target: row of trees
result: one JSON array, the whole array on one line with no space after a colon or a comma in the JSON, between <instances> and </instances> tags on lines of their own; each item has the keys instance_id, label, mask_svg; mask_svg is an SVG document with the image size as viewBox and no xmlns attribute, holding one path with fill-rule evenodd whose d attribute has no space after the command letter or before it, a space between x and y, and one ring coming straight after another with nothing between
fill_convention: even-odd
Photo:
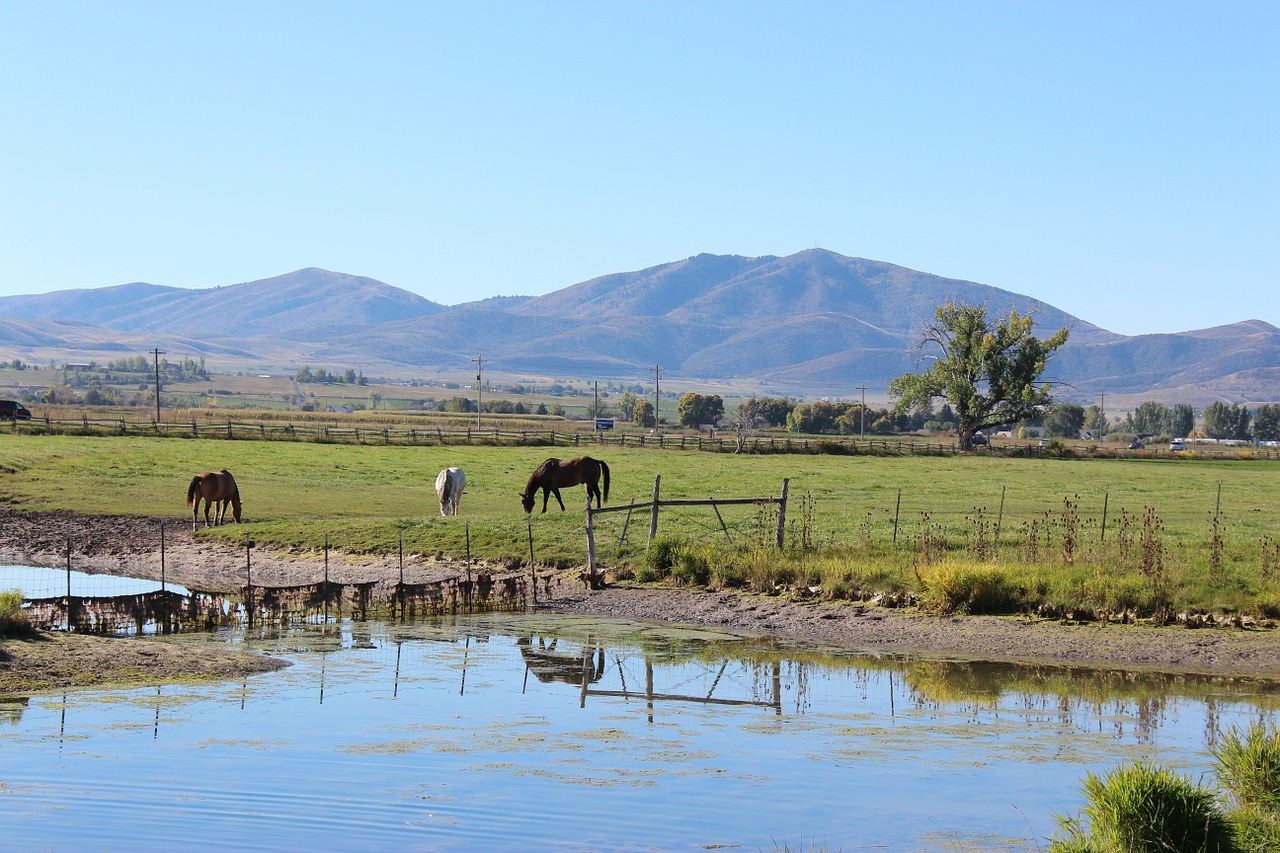
<instances>
[{"instance_id":1,"label":"row of trees","mask_svg":"<svg viewBox=\"0 0 1280 853\"><path fill-rule=\"evenodd\" d=\"M1260 406L1253 414L1246 407L1215 402L1204 409L1202 433L1205 437L1217 439L1272 441L1280 441L1280 405L1273 404Z\"/></svg>"},{"instance_id":2,"label":"row of trees","mask_svg":"<svg viewBox=\"0 0 1280 853\"><path fill-rule=\"evenodd\" d=\"M209 374L203 357L196 359L186 357L180 360L171 361L166 358L160 358L158 365L162 379L176 381L192 381L196 379L209 379ZM110 382L114 381L111 374L143 374L152 375L156 369L156 363L146 356L139 355L110 360L101 369L104 381ZM122 378L118 381L127 382L138 382L137 377ZM98 370L97 366L91 362L89 367L90 371Z\"/></svg>"},{"instance_id":3,"label":"row of trees","mask_svg":"<svg viewBox=\"0 0 1280 853\"><path fill-rule=\"evenodd\" d=\"M78 388L66 383L54 383L43 391L28 390L18 395L24 402L57 405L121 406L144 406L155 407L155 392L144 385L137 391L127 394L98 380Z\"/></svg>"},{"instance_id":4,"label":"row of trees","mask_svg":"<svg viewBox=\"0 0 1280 853\"><path fill-rule=\"evenodd\" d=\"M1219 440L1264 441L1280 441L1280 404L1262 405L1252 412L1245 406L1215 402L1204 409L1199 433L1205 437ZM1126 415L1123 420L1108 431L1144 436L1186 437L1196 433L1195 409L1190 405L1181 403L1169 406L1149 400L1141 404ZM1063 403L1052 406L1044 417L1043 425L1047 435L1068 438L1078 437L1085 429L1101 434L1103 414L1097 406L1091 406L1087 409L1077 404Z\"/></svg>"},{"instance_id":5,"label":"row of trees","mask_svg":"<svg viewBox=\"0 0 1280 853\"><path fill-rule=\"evenodd\" d=\"M313 368L309 365L304 365L296 371L293 380L301 384L312 383L361 385L368 385L368 379L361 373L349 367L340 373L323 368Z\"/></svg>"}]
</instances>

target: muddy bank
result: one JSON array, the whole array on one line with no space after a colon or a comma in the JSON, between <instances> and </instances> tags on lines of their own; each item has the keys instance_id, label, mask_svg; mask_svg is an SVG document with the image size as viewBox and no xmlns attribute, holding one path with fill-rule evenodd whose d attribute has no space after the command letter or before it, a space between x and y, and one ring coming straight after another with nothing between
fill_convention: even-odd
<instances>
[{"instance_id":1,"label":"muddy bank","mask_svg":"<svg viewBox=\"0 0 1280 853\"><path fill-rule=\"evenodd\" d=\"M112 638L56 632L39 632L31 638L0 639L0 696L19 696L62 689L117 686L135 687L166 683L223 680L276 670L289 665L285 661L253 653L177 645L134 638Z\"/></svg>"},{"instance_id":2,"label":"muddy bank","mask_svg":"<svg viewBox=\"0 0 1280 853\"><path fill-rule=\"evenodd\" d=\"M690 623L806 639L860 650L999 661L1041 663L1280 679L1280 631L1262 629L1155 627L1140 625L1073 624L1008 617L934 617L915 612L847 603L804 602L727 592L617 586L589 593L569 573L549 598L541 597L539 608L635 619ZM130 517L24 513L0 506L0 563L64 566L67 529L71 529L75 569L159 578L159 526L156 520ZM166 524L166 576L171 581L202 590L235 590L243 585L245 553L192 535L189 521L175 518ZM323 577L322 556L316 553L277 553L254 548L252 557L254 584L283 585L315 583ZM330 553L329 576L334 582L398 581L399 559ZM456 576L463 570L462 562L406 554L405 580L414 583Z\"/></svg>"}]
</instances>

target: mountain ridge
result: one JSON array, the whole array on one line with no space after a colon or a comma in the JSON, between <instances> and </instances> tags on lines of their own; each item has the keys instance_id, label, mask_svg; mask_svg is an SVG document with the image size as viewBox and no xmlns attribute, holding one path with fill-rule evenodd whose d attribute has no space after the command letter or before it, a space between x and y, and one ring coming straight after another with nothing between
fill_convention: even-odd
<instances>
[{"instance_id":1,"label":"mountain ridge","mask_svg":"<svg viewBox=\"0 0 1280 853\"><path fill-rule=\"evenodd\" d=\"M280 364L355 364L388 372L435 374L468 371L475 353L483 353L489 370L510 375L580 376L640 380L659 364L668 380L739 381L810 395L887 384L893 377L917 368L919 331L946 300L985 305L992 317L1031 313L1040 337L1068 327L1071 338L1051 362L1045 377L1061 382L1067 396L1193 393L1207 401L1251 402L1280 400L1280 329L1256 318L1207 329L1129 337L1109 331L1026 294L819 249L784 256L697 255L631 272L607 274L539 296L504 296L447 306L374 279L310 267L256 281L197 290L138 283L0 298L0 357L33 360L60 346L69 353L111 352L159 339L197 354Z\"/></svg>"}]
</instances>

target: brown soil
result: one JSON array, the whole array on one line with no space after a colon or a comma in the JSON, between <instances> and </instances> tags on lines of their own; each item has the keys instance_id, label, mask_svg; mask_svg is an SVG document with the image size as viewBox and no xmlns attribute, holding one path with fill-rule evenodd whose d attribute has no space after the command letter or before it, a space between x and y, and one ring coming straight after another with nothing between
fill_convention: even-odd
<instances>
[{"instance_id":1,"label":"brown soil","mask_svg":"<svg viewBox=\"0 0 1280 853\"><path fill-rule=\"evenodd\" d=\"M59 689L101 686L143 686L151 684L219 680L280 669L288 665L285 661L251 653L184 646L155 641L38 631L34 637L0 639L0 697Z\"/></svg>"},{"instance_id":2,"label":"brown soil","mask_svg":"<svg viewBox=\"0 0 1280 853\"><path fill-rule=\"evenodd\" d=\"M702 625L793 637L862 650L965 659L1037 663L1280 679L1280 632L1265 629L1154 627L1148 625L1080 624L1009 617L936 617L908 610L698 590L621 586L588 592L568 574L550 599L540 601L540 609ZM0 563L52 566L65 566L67 530L71 530L74 569L152 578L160 577L160 530L155 520L130 517L26 513L0 506ZM207 541L176 517L166 523L165 578L200 590L236 590L244 584L245 550ZM323 556L315 553L278 553L253 548L251 561L254 585L312 584L323 578ZM330 553L329 579L336 582L379 581L393 584L399 577L399 559ZM461 562L405 556L405 581L416 582L459 575ZM4 641L0 645L0 692L5 692L4 674L27 654L46 655L63 639L48 643ZM197 665L165 657L169 652L147 652L145 672L160 677L200 676ZM149 645L167 648L180 657L185 651L160 642L101 640L112 650L107 660L116 660L122 647ZM131 671L139 668L137 659L121 663Z\"/></svg>"}]
</instances>

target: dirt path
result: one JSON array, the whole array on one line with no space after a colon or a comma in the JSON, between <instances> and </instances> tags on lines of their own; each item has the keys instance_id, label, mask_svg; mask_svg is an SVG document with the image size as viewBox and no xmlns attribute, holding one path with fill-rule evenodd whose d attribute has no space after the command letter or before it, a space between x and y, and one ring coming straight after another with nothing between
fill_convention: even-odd
<instances>
[{"instance_id":1,"label":"dirt path","mask_svg":"<svg viewBox=\"0 0 1280 853\"><path fill-rule=\"evenodd\" d=\"M1041 663L1280 679L1280 631L1261 629L1155 627L1139 625L1072 624L1007 617L935 617L908 611L843 603L813 603L735 593L661 588L615 587L589 593L567 576L550 601L540 601L542 609L695 624L801 638L850 648L956 658ZM129 517L25 513L0 506L0 563L64 566L67 530L72 531L73 565L76 569L159 578L160 527L154 520ZM236 590L243 584L245 553L192 535L188 522L175 518L166 524L166 578L201 590ZM255 548L252 553L254 584L279 585L314 583L323 577L322 557L315 553L277 553ZM329 577L336 583L375 580L392 583L399 579L399 559L330 554ZM417 582L459 575L460 562L406 555L405 581ZM4 667L8 642L0 651L0 673Z\"/></svg>"}]
</instances>

